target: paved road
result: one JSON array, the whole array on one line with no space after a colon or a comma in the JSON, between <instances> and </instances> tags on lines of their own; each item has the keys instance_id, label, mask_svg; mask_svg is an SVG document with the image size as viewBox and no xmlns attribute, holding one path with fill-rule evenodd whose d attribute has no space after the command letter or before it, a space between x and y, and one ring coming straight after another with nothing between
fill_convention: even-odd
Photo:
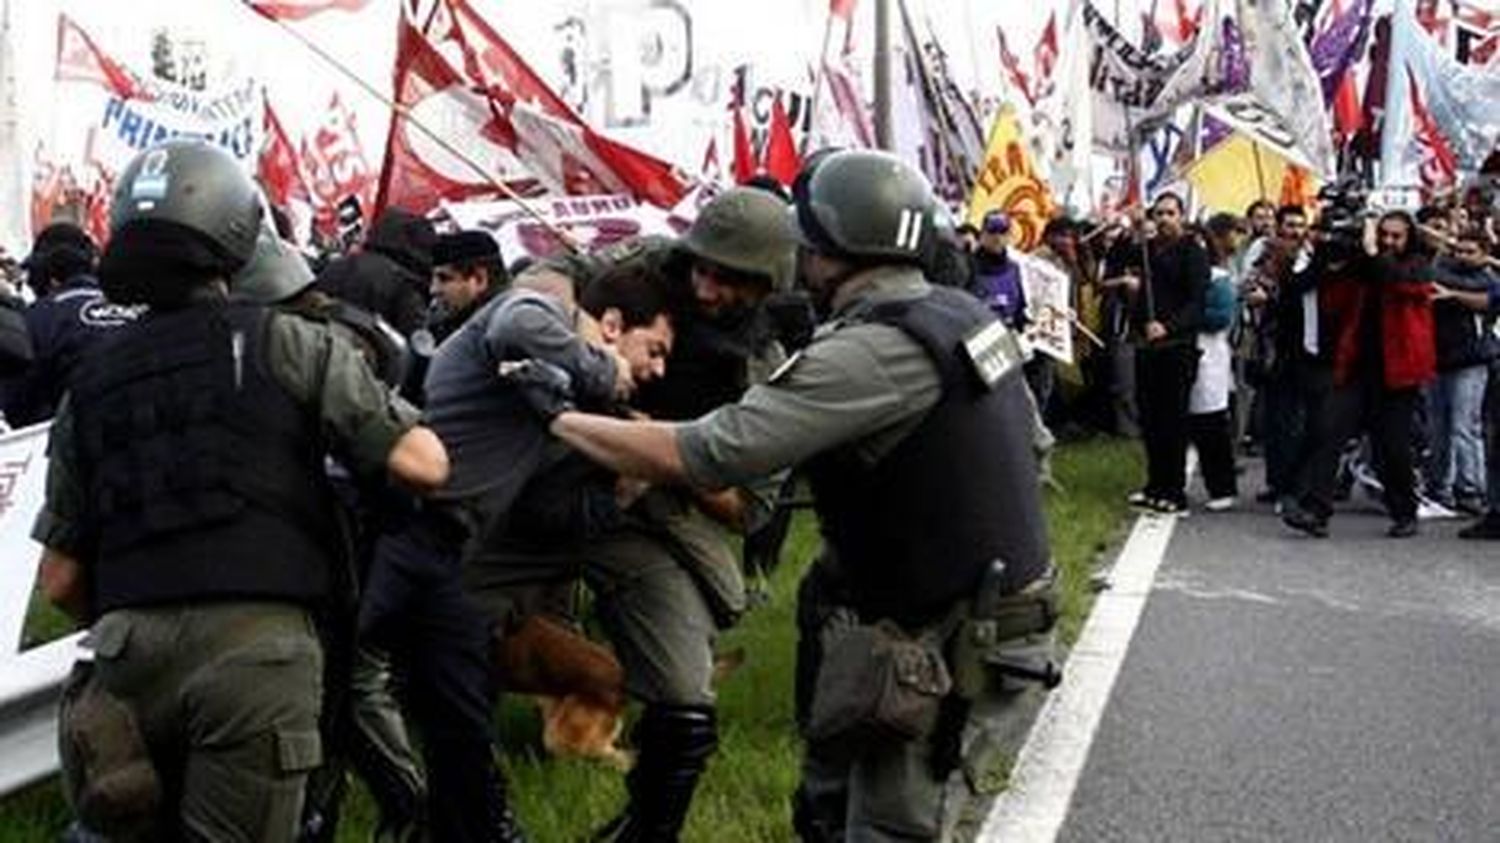
<instances>
[{"instance_id":1,"label":"paved road","mask_svg":"<svg viewBox=\"0 0 1500 843\"><path fill-rule=\"evenodd\" d=\"M1065 841L1500 841L1500 544L1456 540L1457 523L1425 523L1423 536L1402 542L1383 538L1386 520L1373 514L1342 514L1333 521L1333 539L1320 541L1291 535L1264 509L1225 515L1194 514L1178 524L1096 734L1058 839Z\"/></svg>"}]
</instances>

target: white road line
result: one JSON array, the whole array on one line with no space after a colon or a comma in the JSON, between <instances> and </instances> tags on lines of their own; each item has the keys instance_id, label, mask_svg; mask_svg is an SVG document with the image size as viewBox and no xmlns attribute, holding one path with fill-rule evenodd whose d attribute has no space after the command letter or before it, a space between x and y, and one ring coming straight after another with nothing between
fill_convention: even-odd
<instances>
[{"instance_id":1,"label":"white road line","mask_svg":"<svg viewBox=\"0 0 1500 843\"><path fill-rule=\"evenodd\" d=\"M1063 683L1053 692L1041 710L1013 770L1008 789L998 797L977 839L981 843L1051 843L1060 831L1112 689L1178 518L1147 515L1139 517L1111 573L1110 588L1099 595L1083 630L1067 660Z\"/></svg>"}]
</instances>

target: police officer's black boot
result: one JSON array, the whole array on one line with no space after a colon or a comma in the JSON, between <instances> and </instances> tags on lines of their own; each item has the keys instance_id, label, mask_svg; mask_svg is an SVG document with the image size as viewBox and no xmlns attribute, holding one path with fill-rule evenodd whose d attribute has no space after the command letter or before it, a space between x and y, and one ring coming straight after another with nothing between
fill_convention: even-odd
<instances>
[{"instance_id":1,"label":"police officer's black boot","mask_svg":"<svg viewBox=\"0 0 1500 843\"><path fill-rule=\"evenodd\" d=\"M602 843L676 843L686 818L699 777L717 746L716 718L713 708L704 706L649 705L633 731L633 740L639 752L637 764L626 777L630 800L623 813L598 833L594 839Z\"/></svg>"}]
</instances>

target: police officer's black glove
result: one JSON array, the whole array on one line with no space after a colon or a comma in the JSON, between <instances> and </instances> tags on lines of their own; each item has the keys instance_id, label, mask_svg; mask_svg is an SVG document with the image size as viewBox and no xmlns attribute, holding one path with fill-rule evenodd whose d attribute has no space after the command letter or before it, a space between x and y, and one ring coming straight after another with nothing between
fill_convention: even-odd
<instances>
[{"instance_id":1,"label":"police officer's black glove","mask_svg":"<svg viewBox=\"0 0 1500 843\"><path fill-rule=\"evenodd\" d=\"M563 412L575 409L571 375L564 369L546 361L534 358L518 361L502 361L499 365L499 374L502 380L517 387L535 412L548 422Z\"/></svg>"}]
</instances>

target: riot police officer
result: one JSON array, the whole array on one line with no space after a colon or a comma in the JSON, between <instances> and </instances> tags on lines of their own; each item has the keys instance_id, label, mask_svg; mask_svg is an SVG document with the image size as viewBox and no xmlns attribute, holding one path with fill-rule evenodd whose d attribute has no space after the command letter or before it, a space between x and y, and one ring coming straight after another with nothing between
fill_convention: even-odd
<instances>
[{"instance_id":1,"label":"riot police officer","mask_svg":"<svg viewBox=\"0 0 1500 843\"><path fill-rule=\"evenodd\" d=\"M147 314L87 352L52 430L46 502L33 530L44 551L40 578L46 595L91 625L87 641L94 659L80 664L66 693L61 722L63 763L69 796L86 827L116 839L292 840L296 831L307 773L323 758L318 730L323 656L308 611L326 597L338 553L323 459L335 452L357 473L389 474L417 490L437 487L449 473L446 452L431 431L416 425L416 414L375 379L354 348L323 325L228 298L229 280L253 253L263 209L258 191L231 156L203 142L170 141L141 153L121 174L113 199L110 243L101 263L101 285L114 303L150 306Z\"/></svg>"},{"instance_id":2,"label":"riot police officer","mask_svg":"<svg viewBox=\"0 0 1500 843\"><path fill-rule=\"evenodd\" d=\"M1014 676L1044 677L1052 616L1049 606L1049 553L1032 446L1033 424L1016 338L971 296L927 283L920 269L933 228L934 199L925 178L892 156L853 150L823 157L795 190L803 275L827 321L807 348L739 401L686 424L626 421L564 410L538 390L531 394L545 412L557 412L551 428L563 441L622 474L710 489L727 488L787 465L802 464L809 476L827 546L799 594L799 719L808 742L796 807L797 829L808 840L933 840L941 834L942 790L959 759L958 738L973 702L994 695L996 709L1019 714L1026 688Z\"/></svg>"}]
</instances>

